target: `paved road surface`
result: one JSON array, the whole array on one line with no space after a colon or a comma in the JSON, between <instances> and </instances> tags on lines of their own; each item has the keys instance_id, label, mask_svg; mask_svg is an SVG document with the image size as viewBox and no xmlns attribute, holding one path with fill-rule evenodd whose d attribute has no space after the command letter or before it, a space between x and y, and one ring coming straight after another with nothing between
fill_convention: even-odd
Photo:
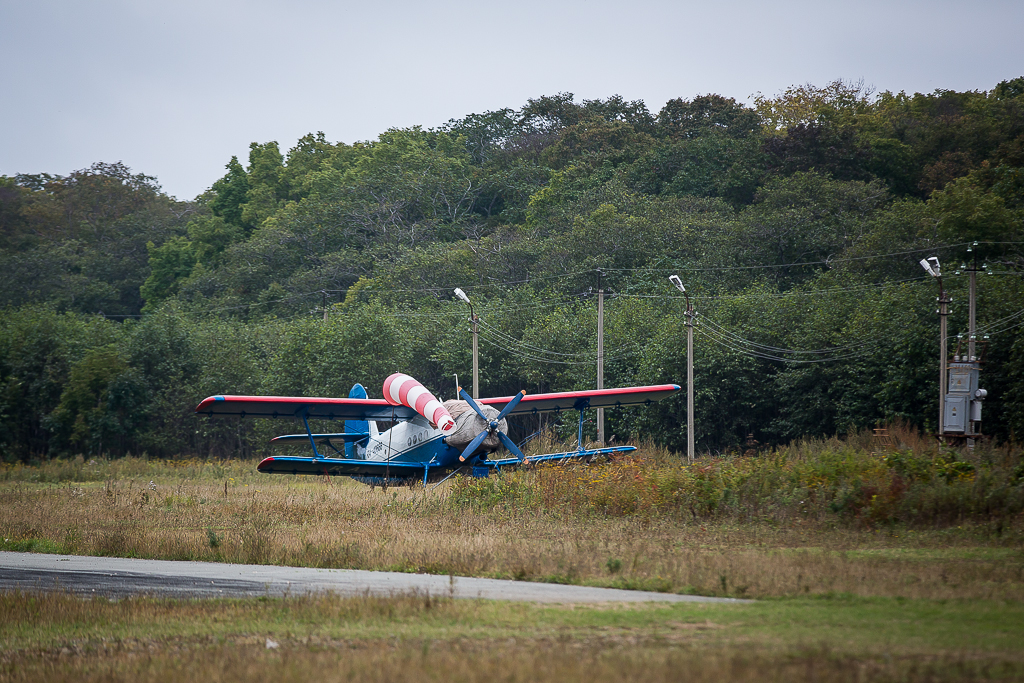
<instances>
[{"instance_id":1,"label":"paved road surface","mask_svg":"<svg viewBox=\"0 0 1024 683\"><path fill-rule=\"evenodd\" d=\"M0 552L0 590L62 590L82 594L121 597L143 594L165 597L234 597L295 595L330 591L345 595L387 595L417 592L458 597L553 603L638 602L750 602L745 600L676 595L659 593L478 578L354 570L304 568L196 562L87 557L28 553Z\"/></svg>"}]
</instances>

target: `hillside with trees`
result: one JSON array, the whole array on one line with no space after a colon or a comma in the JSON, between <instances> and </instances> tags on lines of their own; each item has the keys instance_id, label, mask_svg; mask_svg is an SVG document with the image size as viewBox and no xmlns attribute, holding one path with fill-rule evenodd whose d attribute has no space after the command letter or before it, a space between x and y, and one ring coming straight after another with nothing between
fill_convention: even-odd
<instances>
[{"instance_id":1,"label":"hillside with trees","mask_svg":"<svg viewBox=\"0 0 1024 683\"><path fill-rule=\"evenodd\" d=\"M715 452L744 447L749 437L766 444L848 432L899 419L927 431L937 427L938 288L917 261L936 254L954 303L948 326L952 336L967 332L967 278L953 273L970 258L987 267L979 286L978 322L985 341L985 433L1009 441L1024 432L1024 85L1024 77L1001 82L989 91L875 94L857 84L805 85L743 103L714 94L669 101L657 112L619 97L578 102L570 92L528 100L522 107L467 115L435 129L391 129L370 142L334 143L312 132L284 152L275 141L251 143L248 159L232 158L207 192L188 202L166 196L156 179L111 162L63 175L0 176L0 451L7 462L63 454L244 455L268 452L267 438L291 425L196 418L193 407L211 393L345 396L356 381L377 397L386 375L406 371L447 399L454 395L454 374L469 377L468 308L452 296L455 286L468 292L481 319L481 395L593 388L596 375L596 289L605 289L606 386L686 381L684 302L666 278L678 273L700 313L695 346L697 449ZM619 440L647 437L678 451L686 444L684 397L644 410L610 411L607 430Z\"/></svg>"}]
</instances>

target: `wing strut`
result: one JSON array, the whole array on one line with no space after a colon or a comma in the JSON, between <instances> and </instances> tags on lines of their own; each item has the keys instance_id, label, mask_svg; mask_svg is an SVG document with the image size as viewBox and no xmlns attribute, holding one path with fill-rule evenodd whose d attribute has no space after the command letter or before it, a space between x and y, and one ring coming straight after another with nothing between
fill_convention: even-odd
<instances>
[{"instance_id":1,"label":"wing strut","mask_svg":"<svg viewBox=\"0 0 1024 683\"><path fill-rule=\"evenodd\" d=\"M308 408L302 410L301 414L305 429L314 453L314 459L319 459L323 457L318 451L311 430L309 426L307 417L308 413Z\"/></svg>"},{"instance_id":2,"label":"wing strut","mask_svg":"<svg viewBox=\"0 0 1024 683\"><path fill-rule=\"evenodd\" d=\"M579 414L578 440L577 451L581 452L585 450L583 445L582 436L584 417L584 410L589 407L590 399L588 398L582 398L575 402L573 407L578 410Z\"/></svg>"}]
</instances>

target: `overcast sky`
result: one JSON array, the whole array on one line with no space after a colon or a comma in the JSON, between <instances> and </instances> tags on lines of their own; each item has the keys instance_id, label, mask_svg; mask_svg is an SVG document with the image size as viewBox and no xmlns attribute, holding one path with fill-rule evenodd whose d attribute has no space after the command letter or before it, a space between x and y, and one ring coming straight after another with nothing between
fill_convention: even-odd
<instances>
[{"instance_id":1,"label":"overcast sky","mask_svg":"<svg viewBox=\"0 0 1024 683\"><path fill-rule=\"evenodd\" d=\"M1024 4L1021 0L807 1L681 1L533 0L500 3L482 0L344 2L320 0L0 0L0 174L49 172L62 175L99 161L122 161L135 171L157 176L165 191L181 199L192 199L219 178L232 154L246 162L249 142L277 140L285 152L303 133L323 131L331 142L373 139L389 127L435 126L467 114L523 105L528 98L568 91L579 100L621 95L628 100L643 99L654 114L670 99L714 92L748 102L752 93L776 94L788 85L859 79L879 91L989 90L1000 81L1024 75Z\"/></svg>"}]
</instances>

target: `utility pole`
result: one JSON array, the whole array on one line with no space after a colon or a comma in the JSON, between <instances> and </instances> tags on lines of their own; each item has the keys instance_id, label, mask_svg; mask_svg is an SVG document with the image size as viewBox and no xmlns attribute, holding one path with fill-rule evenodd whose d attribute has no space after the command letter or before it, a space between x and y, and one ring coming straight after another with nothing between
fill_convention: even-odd
<instances>
[{"instance_id":1,"label":"utility pole","mask_svg":"<svg viewBox=\"0 0 1024 683\"><path fill-rule=\"evenodd\" d=\"M678 277L674 275L668 279L684 294L686 300L687 354L687 453L688 463L693 464L695 455L694 432L694 391L693 368L693 330L695 313L685 288Z\"/></svg>"},{"instance_id":2,"label":"utility pole","mask_svg":"<svg viewBox=\"0 0 1024 683\"><path fill-rule=\"evenodd\" d=\"M944 423L945 397L947 385L947 346L948 342L947 327L948 308L949 300L939 278L940 293L939 302L940 306L938 313L940 317L940 401L938 426L940 439L944 439L945 427Z\"/></svg>"},{"instance_id":3,"label":"utility pole","mask_svg":"<svg viewBox=\"0 0 1024 683\"><path fill-rule=\"evenodd\" d=\"M973 253L973 263L969 271L969 327L968 350L968 361L972 362L976 361L976 352L975 348L976 336L976 306L977 280L976 276L978 271L977 260L977 253L972 247L968 247L968 251Z\"/></svg>"},{"instance_id":4,"label":"utility pole","mask_svg":"<svg viewBox=\"0 0 1024 683\"><path fill-rule=\"evenodd\" d=\"M694 436L694 409L693 344L694 311L688 296L686 297L687 305L687 387L687 445L688 463L693 464L695 455Z\"/></svg>"},{"instance_id":5,"label":"utility pole","mask_svg":"<svg viewBox=\"0 0 1024 683\"><path fill-rule=\"evenodd\" d=\"M974 448L975 438L981 435L980 430L982 403L988 392L979 386L980 376L980 356L977 346L976 314L977 308L977 275L979 271L977 249L979 243L975 242L966 250L973 255L970 267L965 263L957 273L966 270L969 275L969 322L967 354L962 356L959 342L950 368L950 374L945 402L947 433L961 433L965 437L968 448ZM951 418L960 417L954 424L950 424ZM987 270L987 264L982 266L980 270Z\"/></svg>"},{"instance_id":6,"label":"utility pole","mask_svg":"<svg viewBox=\"0 0 1024 683\"><path fill-rule=\"evenodd\" d=\"M472 396L475 400L479 398L478 348L478 318L474 313L471 301L461 288L456 288L454 292L456 296L470 307L470 317L472 336Z\"/></svg>"},{"instance_id":7,"label":"utility pole","mask_svg":"<svg viewBox=\"0 0 1024 683\"><path fill-rule=\"evenodd\" d=\"M598 316L597 325L597 389L603 389L604 379L603 365L604 363L604 332L603 328L604 322L604 291L601 287L601 280L602 274L600 270L597 271L598 281L598 305L597 312ZM601 446L605 445L604 408L597 408L597 435L598 441Z\"/></svg>"},{"instance_id":8,"label":"utility pole","mask_svg":"<svg viewBox=\"0 0 1024 683\"><path fill-rule=\"evenodd\" d=\"M938 434L940 441L944 440L945 430L945 401L947 386L947 327L948 305L950 301L945 291L942 283L940 265L937 257L930 257L919 262L928 273L937 280L939 288L938 308L936 312L940 317L940 364Z\"/></svg>"},{"instance_id":9,"label":"utility pole","mask_svg":"<svg viewBox=\"0 0 1024 683\"><path fill-rule=\"evenodd\" d=\"M471 310L472 336L472 367L473 383L472 396L475 400L479 398L479 382L478 359L478 318Z\"/></svg>"},{"instance_id":10,"label":"utility pole","mask_svg":"<svg viewBox=\"0 0 1024 683\"><path fill-rule=\"evenodd\" d=\"M328 322L328 310L326 306L326 302L327 294L325 290L322 290L322 298L323 320L324 322Z\"/></svg>"}]
</instances>

